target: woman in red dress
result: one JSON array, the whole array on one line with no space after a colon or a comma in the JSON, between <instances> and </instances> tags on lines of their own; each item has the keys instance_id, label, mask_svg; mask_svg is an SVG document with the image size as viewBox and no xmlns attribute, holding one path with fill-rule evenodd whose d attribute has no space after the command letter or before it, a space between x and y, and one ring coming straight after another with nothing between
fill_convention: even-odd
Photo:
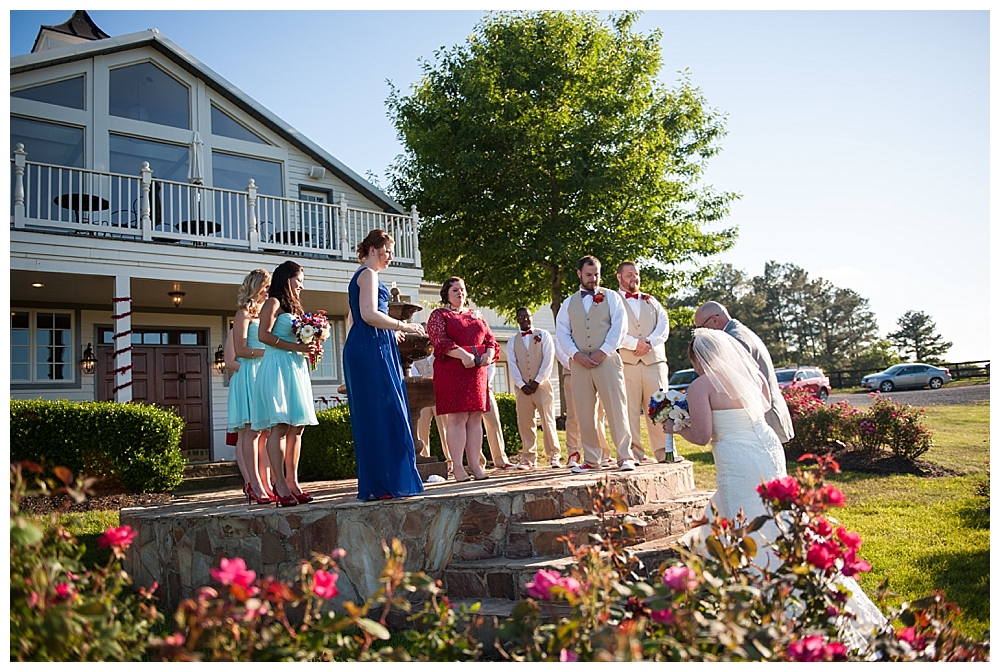
<instances>
[{"instance_id":1,"label":"woman in red dress","mask_svg":"<svg viewBox=\"0 0 1000 672\"><path fill-rule=\"evenodd\" d=\"M449 451L456 481L461 482L471 479L482 480L488 478L481 468L483 433L482 416L489 408L487 366L497 358L498 346L485 320L465 305L467 294L464 282L461 278L451 277L444 282L440 294L445 307L434 310L428 318L426 330L434 348L433 379L436 401L436 414L445 416ZM463 466L463 453L467 458L470 475Z\"/></svg>"}]
</instances>

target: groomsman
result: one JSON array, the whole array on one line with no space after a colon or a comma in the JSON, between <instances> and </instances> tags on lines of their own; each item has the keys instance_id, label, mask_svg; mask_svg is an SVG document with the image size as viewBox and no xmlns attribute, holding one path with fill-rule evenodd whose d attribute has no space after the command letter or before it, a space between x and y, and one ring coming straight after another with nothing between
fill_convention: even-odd
<instances>
[{"instance_id":1,"label":"groomsman","mask_svg":"<svg viewBox=\"0 0 1000 672\"><path fill-rule=\"evenodd\" d=\"M565 406L564 410L565 420L566 445L568 458L566 466L571 468L578 465L582 460L582 443L577 411L571 390L571 361L569 357L560 345L559 340L554 338L555 357L563 367L563 389L565 393ZM602 466L612 463L610 456L611 451L606 436L606 420L603 406L598 399L595 410L590 411L591 416L596 413L598 432L598 439L602 453Z\"/></svg>"},{"instance_id":2,"label":"groomsman","mask_svg":"<svg viewBox=\"0 0 1000 672\"><path fill-rule=\"evenodd\" d=\"M632 453L641 457L640 464L660 462L665 462L667 452L673 452L673 435L663 432L663 425L656 425L646 413L650 397L658 390L667 390L669 383L668 367L664 344L669 335L669 323L667 313L655 298L640 291L640 272L634 261L625 261L618 266L617 278L626 313L627 332L619 350L624 368L628 420L632 437ZM640 416L644 417L655 460L646 454L641 442Z\"/></svg>"},{"instance_id":3,"label":"groomsman","mask_svg":"<svg viewBox=\"0 0 1000 672\"><path fill-rule=\"evenodd\" d=\"M635 470L635 458L631 451L632 439L627 419L623 368L621 358L617 351L626 332L624 305L618 293L600 287L600 260L588 254L578 261L579 291L575 292L563 302L557 315L555 336L571 359L571 389L578 414L585 462L571 469L576 473L590 473L601 469L601 450L599 442L596 416L584 411L595 407L598 399L603 403L621 471Z\"/></svg>"},{"instance_id":4,"label":"groomsman","mask_svg":"<svg viewBox=\"0 0 1000 672\"><path fill-rule=\"evenodd\" d=\"M537 411L542 420L543 440L546 455L552 468L560 468L560 448L557 437L554 410L554 392L549 378L555 359L553 337L545 330L533 328L531 313L525 306L516 311L516 320L520 328L520 333L508 340L506 348L508 366L515 388L517 423L523 446L519 468L528 469L537 467L537 441L535 416Z\"/></svg>"},{"instance_id":5,"label":"groomsman","mask_svg":"<svg viewBox=\"0 0 1000 672\"><path fill-rule=\"evenodd\" d=\"M417 436L423 443L422 456L430 456L430 426L432 419L436 422L444 456L450 455L446 443L446 423L443 416L436 415L434 406L423 408L417 422ZM412 368L422 377L433 378L433 366L434 354L412 363Z\"/></svg>"}]
</instances>

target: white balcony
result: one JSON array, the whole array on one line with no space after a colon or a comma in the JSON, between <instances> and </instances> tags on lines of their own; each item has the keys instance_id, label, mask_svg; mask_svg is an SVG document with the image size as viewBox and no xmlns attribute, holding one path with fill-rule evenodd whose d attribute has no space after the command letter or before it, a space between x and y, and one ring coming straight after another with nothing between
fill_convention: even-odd
<instances>
[{"instance_id":1,"label":"white balcony","mask_svg":"<svg viewBox=\"0 0 1000 672\"><path fill-rule=\"evenodd\" d=\"M394 265L420 267L420 255L417 242L418 215L415 209L406 215L350 208L343 193L336 204L312 202L258 194L252 179L244 192L155 179L147 163L133 176L29 162L21 144L12 155L12 193L11 224L14 229L60 232L217 248L302 254L355 262L356 245L375 227L387 231L395 240Z\"/></svg>"}]
</instances>

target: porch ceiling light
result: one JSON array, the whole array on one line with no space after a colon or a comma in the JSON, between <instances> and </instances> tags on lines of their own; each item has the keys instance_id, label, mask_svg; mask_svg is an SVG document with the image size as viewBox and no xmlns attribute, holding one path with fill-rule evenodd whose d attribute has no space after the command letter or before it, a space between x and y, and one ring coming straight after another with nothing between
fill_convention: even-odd
<instances>
[{"instance_id":1,"label":"porch ceiling light","mask_svg":"<svg viewBox=\"0 0 1000 672\"><path fill-rule=\"evenodd\" d=\"M213 363L215 368L220 374L224 374L226 370L226 366L224 350L224 346L220 344L215 354Z\"/></svg>"},{"instance_id":2,"label":"porch ceiling light","mask_svg":"<svg viewBox=\"0 0 1000 672\"><path fill-rule=\"evenodd\" d=\"M91 343L88 344L83 353L80 363L81 369L84 374L93 374L95 370L97 362Z\"/></svg>"},{"instance_id":3,"label":"porch ceiling light","mask_svg":"<svg viewBox=\"0 0 1000 672\"><path fill-rule=\"evenodd\" d=\"M175 308L180 308L183 298L186 295L184 291L175 290L167 293L169 297L170 296L172 301Z\"/></svg>"}]
</instances>

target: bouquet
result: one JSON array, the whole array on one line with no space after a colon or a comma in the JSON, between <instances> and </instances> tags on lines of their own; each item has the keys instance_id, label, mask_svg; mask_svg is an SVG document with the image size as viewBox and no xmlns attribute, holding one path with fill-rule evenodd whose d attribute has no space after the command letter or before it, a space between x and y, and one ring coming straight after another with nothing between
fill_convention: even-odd
<instances>
[{"instance_id":1,"label":"bouquet","mask_svg":"<svg viewBox=\"0 0 1000 672\"><path fill-rule=\"evenodd\" d=\"M690 426L690 416L686 394L673 390L664 391L661 389L652 395L648 408L648 415L656 424L665 423L668 419L674 421L674 428L676 432L684 428ZM666 462L673 462L675 458L673 447L673 434L666 434Z\"/></svg>"},{"instance_id":2,"label":"bouquet","mask_svg":"<svg viewBox=\"0 0 1000 672\"><path fill-rule=\"evenodd\" d=\"M328 319L324 310L319 310L314 313L308 313L292 318L292 328L298 342L306 344L321 344L329 338L331 333ZM323 352L321 347L317 347L310 350L308 357L311 370L315 370L322 358Z\"/></svg>"}]
</instances>

